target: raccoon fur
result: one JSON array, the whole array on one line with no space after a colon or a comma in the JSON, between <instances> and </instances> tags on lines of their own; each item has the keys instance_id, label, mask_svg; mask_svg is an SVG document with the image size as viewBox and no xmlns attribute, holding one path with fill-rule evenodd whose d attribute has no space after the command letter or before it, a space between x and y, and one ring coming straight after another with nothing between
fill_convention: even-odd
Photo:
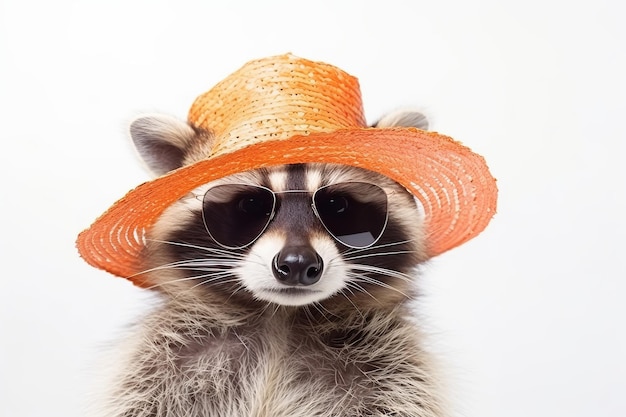
<instances>
[{"instance_id":1,"label":"raccoon fur","mask_svg":"<svg viewBox=\"0 0 626 417\"><path fill-rule=\"evenodd\" d=\"M410 416L431 417L447 415L434 363L424 347L423 336L410 302L416 297L415 279L417 267L426 260L421 214L415 198L395 182L376 173L353 167L327 164L302 164L267 168L233 175L202 186L166 210L148 236L142 259L152 290L160 294L161 303L137 324L116 351L116 372L97 415L113 417L253 417ZM364 248L347 248L329 234L311 208L311 193L325 185L354 181L376 184L386 192L388 199L386 228L374 245ZM246 184L262 186L275 192L281 202L262 234L246 247L227 248L214 242L202 221L202 196L209 188L223 184ZM142 117L131 124L131 135L141 157L155 174L161 174L206 158L211 146L211 134L167 116ZM276 256L287 248L295 254L295 267L303 259L316 281L305 287L285 284L276 279ZM416 112L401 112L383 117L378 126L409 125L426 128L425 118ZM291 190L304 191L287 197L279 193Z\"/></svg>"}]
</instances>

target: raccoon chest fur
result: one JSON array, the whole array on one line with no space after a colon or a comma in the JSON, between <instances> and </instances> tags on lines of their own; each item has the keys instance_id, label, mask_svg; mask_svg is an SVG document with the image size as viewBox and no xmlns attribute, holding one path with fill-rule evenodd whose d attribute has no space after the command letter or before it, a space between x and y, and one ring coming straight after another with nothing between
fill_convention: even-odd
<instances>
[{"instance_id":1,"label":"raccoon chest fur","mask_svg":"<svg viewBox=\"0 0 626 417\"><path fill-rule=\"evenodd\" d=\"M315 321L320 318L290 308L270 311L248 323L229 327L217 327L211 318L202 317L209 311L191 313L188 309L180 310L180 317L173 317L171 306L155 313L146 321L123 368L125 374L124 381L114 395L117 404L124 404L125 410L118 415L147 416L175 416L186 415L209 416L350 416L385 415L392 410L399 416L435 416L438 410L431 391L434 385L426 354L417 347L418 333L400 317L401 309L383 314L371 312L362 317L344 317L343 323ZM186 329L177 328L184 320Z\"/></svg>"}]
</instances>

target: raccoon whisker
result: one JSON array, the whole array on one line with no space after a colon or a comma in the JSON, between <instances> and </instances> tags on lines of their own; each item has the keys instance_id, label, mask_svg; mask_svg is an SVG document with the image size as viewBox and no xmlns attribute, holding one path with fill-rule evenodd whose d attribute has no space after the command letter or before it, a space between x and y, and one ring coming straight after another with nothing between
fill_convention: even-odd
<instances>
[{"instance_id":1,"label":"raccoon whisker","mask_svg":"<svg viewBox=\"0 0 626 417\"><path fill-rule=\"evenodd\" d=\"M230 269L230 267L236 266L240 264L239 261L229 261L206 259L199 259L201 260L185 261L187 262L171 265L171 269L188 270L223 270Z\"/></svg>"},{"instance_id":2,"label":"raccoon whisker","mask_svg":"<svg viewBox=\"0 0 626 417\"><path fill-rule=\"evenodd\" d=\"M366 248L357 249L353 249L353 252L361 251L365 251L369 249L376 248L381 248L394 246L398 245L407 244L415 241L418 239L406 239L404 240L396 241L374 245Z\"/></svg>"},{"instance_id":3,"label":"raccoon whisker","mask_svg":"<svg viewBox=\"0 0 626 417\"><path fill-rule=\"evenodd\" d=\"M348 286L346 286L346 288L345 286L343 290L342 288L342 291L345 290L349 291L351 295L355 295L354 291ZM349 285L349 282L348 283Z\"/></svg>"},{"instance_id":4,"label":"raccoon whisker","mask_svg":"<svg viewBox=\"0 0 626 417\"><path fill-rule=\"evenodd\" d=\"M230 281L231 282L237 282L238 284L233 290L226 300L226 302L229 302L232 297L239 292L243 290L243 291L247 291L247 290L244 285L240 282L239 278L237 278Z\"/></svg>"},{"instance_id":5,"label":"raccoon whisker","mask_svg":"<svg viewBox=\"0 0 626 417\"><path fill-rule=\"evenodd\" d=\"M281 305L268 302L267 305L268 309L271 305L272 306L274 307L273 311L271 315L272 318L274 318L278 312L280 308L280 306Z\"/></svg>"},{"instance_id":6,"label":"raccoon whisker","mask_svg":"<svg viewBox=\"0 0 626 417\"><path fill-rule=\"evenodd\" d=\"M152 285L146 288L147 289L149 290L154 289L165 286L182 282L193 280L197 278L194 276L191 277L189 277L181 278L160 283Z\"/></svg>"},{"instance_id":7,"label":"raccoon whisker","mask_svg":"<svg viewBox=\"0 0 626 417\"><path fill-rule=\"evenodd\" d=\"M210 279L202 280L197 284L190 289L191 290L201 286L209 285L214 284L218 279L220 284L227 284L239 281L237 277L230 278L232 279L225 280L219 279L223 277L219 276L215 276L217 277L211 277Z\"/></svg>"},{"instance_id":8,"label":"raccoon whisker","mask_svg":"<svg viewBox=\"0 0 626 417\"><path fill-rule=\"evenodd\" d=\"M327 308L323 306L320 302L316 302L315 304L317 305L329 314L334 317L340 317L338 316Z\"/></svg>"},{"instance_id":9,"label":"raccoon whisker","mask_svg":"<svg viewBox=\"0 0 626 417\"><path fill-rule=\"evenodd\" d=\"M313 312L311 311L311 307L315 309L324 319L328 321L328 319L324 313L319 307L314 304L316 303L311 303L313 304L307 305L305 307L305 313L308 321L311 327L313 327L313 317L314 319Z\"/></svg>"},{"instance_id":10,"label":"raccoon whisker","mask_svg":"<svg viewBox=\"0 0 626 417\"><path fill-rule=\"evenodd\" d=\"M231 278L231 277L235 278L237 276L230 270L205 270L199 269L190 277L195 280L210 279L222 279Z\"/></svg>"},{"instance_id":11,"label":"raccoon whisker","mask_svg":"<svg viewBox=\"0 0 626 417\"><path fill-rule=\"evenodd\" d=\"M355 282L347 281L344 290L350 291L350 294L355 295L355 291L358 292L364 292L375 300L377 299L364 288ZM365 316L357 306L342 289L341 293L352 306L362 319L365 319Z\"/></svg>"},{"instance_id":12,"label":"raccoon whisker","mask_svg":"<svg viewBox=\"0 0 626 417\"><path fill-rule=\"evenodd\" d=\"M374 300L379 303L380 303L378 299L359 284L357 282L351 281L346 281L346 286L354 288L356 291L364 293L371 297ZM361 312L359 310L359 314L360 314L362 318L365 318ZM353 305L355 304L351 302Z\"/></svg>"},{"instance_id":13,"label":"raccoon whisker","mask_svg":"<svg viewBox=\"0 0 626 417\"><path fill-rule=\"evenodd\" d=\"M180 269L196 269L216 267L223 270L227 267L235 266L240 265L240 261L234 260L217 260L206 258L208 259L204 259L192 260L188 261L175 266L175 268Z\"/></svg>"},{"instance_id":14,"label":"raccoon whisker","mask_svg":"<svg viewBox=\"0 0 626 417\"><path fill-rule=\"evenodd\" d=\"M151 272L168 269L188 269L182 267L189 266L193 266L197 264L205 266L236 266L241 261L237 258L233 257L231 259L225 258L205 258L189 260L181 260L164 264L143 270L126 278L130 278Z\"/></svg>"},{"instance_id":15,"label":"raccoon whisker","mask_svg":"<svg viewBox=\"0 0 626 417\"><path fill-rule=\"evenodd\" d=\"M412 281L412 277L408 274L399 271L381 267L372 265L362 264L350 264L351 271L356 271L369 272L402 280L408 282Z\"/></svg>"},{"instance_id":16,"label":"raccoon whisker","mask_svg":"<svg viewBox=\"0 0 626 417\"><path fill-rule=\"evenodd\" d=\"M346 288L350 290L352 295L356 294L351 290L355 290L357 292L367 292L364 288L354 281L353 280L349 280L347 281L346 282Z\"/></svg>"},{"instance_id":17,"label":"raccoon whisker","mask_svg":"<svg viewBox=\"0 0 626 417\"><path fill-rule=\"evenodd\" d=\"M175 299L181 297L182 297L183 293L192 293L194 289L203 285L210 285L215 284L215 281L220 277L216 277L209 280L205 280L190 288L189 288L182 292L174 296ZM238 282L238 278L234 277L234 278L227 280L220 280L219 282L220 284L225 283L229 283ZM239 290L240 290L242 286L240 283L233 293L232 292L231 297ZM193 277L193 279L198 279L197 277Z\"/></svg>"},{"instance_id":18,"label":"raccoon whisker","mask_svg":"<svg viewBox=\"0 0 626 417\"><path fill-rule=\"evenodd\" d=\"M396 292L402 295L408 299L411 299L408 295L396 288L382 281L378 280L374 278L363 275L357 275L349 274L349 276L353 278L357 281L371 284L379 286L383 288L391 290Z\"/></svg>"},{"instance_id":19,"label":"raccoon whisker","mask_svg":"<svg viewBox=\"0 0 626 417\"><path fill-rule=\"evenodd\" d=\"M208 274L196 275L188 277L180 278L156 284L146 288L148 289L152 289L164 286L178 283L182 282L195 280L210 277L213 279L216 279L227 276L231 274L229 271L219 271Z\"/></svg>"},{"instance_id":20,"label":"raccoon whisker","mask_svg":"<svg viewBox=\"0 0 626 417\"><path fill-rule=\"evenodd\" d=\"M228 297L225 302L227 302L238 292L246 288L241 284L240 279L236 276L232 274L232 278L224 280L223 277L215 277L207 280L203 280L191 288L187 289L188 293L199 287L207 285L224 284L228 284L237 283L237 284ZM228 276L227 274L223 276Z\"/></svg>"},{"instance_id":21,"label":"raccoon whisker","mask_svg":"<svg viewBox=\"0 0 626 417\"><path fill-rule=\"evenodd\" d=\"M215 284L215 282L203 281L185 291L189 292L187 293L192 293L193 295L193 292L196 288L201 287L206 285L209 286L213 284ZM235 280L230 280L226 282L232 282Z\"/></svg>"},{"instance_id":22,"label":"raccoon whisker","mask_svg":"<svg viewBox=\"0 0 626 417\"><path fill-rule=\"evenodd\" d=\"M240 254L236 254L220 253L220 257L201 258L197 258L192 260L187 260L190 262L210 262L217 265L225 265L240 266L242 262L254 263L258 265L265 266L265 262L263 262L263 258L257 253L252 252L247 255ZM253 255L254 259L250 259Z\"/></svg>"},{"instance_id":23,"label":"raccoon whisker","mask_svg":"<svg viewBox=\"0 0 626 417\"><path fill-rule=\"evenodd\" d=\"M252 351L248 345L239 334L237 330L235 329L234 328L233 333L235 336L240 342L248 352Z\"/></svg>"},{"instance_id":24,"label":"raccoon whisker","mask_svg":"<svg viewBox=\"0 0 626 417\"><path fill-rule=\"evenodd\" d=\"M360 279L364 282L373 284L396 292L406 297L406 298L410 298L407 294L401 291L393 286L374 278L365 276L361 276Z\"/></svg>"},{"instance_id":25,"label":"raccoon whisker","mask_svg":"<svg viewBox=\"0 0 626 417\"><path fill-rule=\"evenodd\" d=\"M344 296L349 303L354 307L355 311L359 314L362 319L365 319L365 317L361 311L354 303L347 294L345 294L343 290L339 292L341 293L340 294ZM347 282L346 285L345 289L349 291L353 295L355 294L353 290L350 287L351 282ZM356 288L357 291L360 291L360 288Z\"/></svg>"},{"instance_id":26,"label":"raccoon whisker","mask_svg":"<svg viewBox=\"0 0 626 417\"><path fill-rule=\"evenodd\" d=\"M182 260L184 261L179 261L168 263L158 266L151 268L146 269L131 275L127 276L128 279L144 274L156 271L168 269L176 269L178 265L183 265L189 261L185 260Z\"/></svg>"},{"instance_id":27,"label":"raccoon whisker","mask_svg":"<svg viewBox=\"0 0 626 417\"><path fill-rule=\"evenodd\" d=\"M334 314L318 302L315 302L311 304L313 308L315 308L327 322L332 323L332 320L327 317L326 313L330 314L332 316L336 317L336 315ZM307 307L306 305L307 309L308 311L308 305Z\"/></svg>"},{"instance_id":28,"label":"raccoon whisker","mask_svg":"<svg viewBox=\"0 0 626 417\"><path fill-rule=\"evenodd\" d=\"M383 248L400 245L410 243L416 240L414 239L408 239L406 240L393 242L382 244L372 246L364 248L349 248L343 251L339 256L343 256L355 254L372 250Z\"/></svg>"},{"instance_id":29,"label":"raccoon whisker","mask_svg":"<svg viewBox=\"0 0 626 417\"><path fill-rule=\"evenodd\" d=\"M402 251L380 252L370 253L366 254L362 254L355 256L348 256L344 257L344 260L349 261L353 260L373 257L378 256L386 256L402 254L416 253L417 251L404 250Z\"/></svg>"},{"instance_id":30,"label":"raccoon whisker","mask_svg":"<svg viewBox=\"0 0 626 417\"><path fill-rule=\"evenodd\" d=\"M234 278L227 280L223 280L223 277L229 275L225 274L221 276L216 276L210 279L204 280L190 288L187 288L179 293L173 296L174 300L183 297L184 294L191 293L193 294L193 290L201 285L212 284L219 280L219 283L230 283L238 280ZM196 276L174 280L162 284L172 284L183 281L202 279L202 275ZM208 274L204 276L209 276Z\"/></svg>"},{"instance_id":31,"label":"raccoon whisker","mask_svg":"<svg viewBox=\"0 0 626 417\"><path fill-rule=\"evenodd\" d=\"M192 269L202 270L202 268L206 268L231 269L236 267L240 267L244 261L235 259L231 260L224 259L204 258L206 259L200 258L201 259L190 260L184 263L179 264L174 267L177 269ZM248 259L245 262L256 264L258 265L265 266L265 264L259 261Z\"/></svg>"},{"instance_id":32,"label":"raccoon whisker","mask_svg":"<svg viewBox=\"0 0 626 417\"><path fill-rule=\"evenodd\" d=\"M242 256L230 256L230 259L226 257L214 258L200 258L183 260L177 261L146 269L127 277L128 278L156 271L171 269L184 270L195 270L208 272L213 271L217 272L229 268L240 266L245 257ZM252 263L263 265L262 260L257 254L256 259L249 258L245 261ZM194 247L196 246L186 244L182 246L189 246ZM173 244L179 244L177 242L168 242ZM169 243L166 241L162 241L160 242Z\"/></svg>"},{"instance_id":33,"label":"raccoon whisker","mask_svg":"<svg viewBox=\"0 0 626 417\"><path fill-rule=\"evenodd\" d=\"M156 271L172 269L173 270L195 270L207 272L215 271L216 272L224 271L224 267L231 266L235 266L239 264L235 261L232 261L232 263L224 262L216 262L211 265L205 263L201 263L197 266L194 265L194 262L190 261L179 261L175 262L166 264L152 268L147 269L140 272L132 275L131 277ZM213 266L216 268L208 268L209 266Z\"/></svg>"},{"instance_id":34,"label":"raccoon whisker","mask_svg":"<svg viewBox=\"0 0 626 417\"><path fill-rule=\"evenodd\" d=\"M311 327L314 327L313 320L313 314L310 309L308 304L303 307L304 313L305 311L305 316L308 322Z\"/></svg>"},{"instance_id":35,"label":"raccoon whisker","mask_svg":"<svg viewBox=\"0 0 626 417\"><path fill-rule=\"evenodd\" d=\"M269 310L272 309L270 316L272 319L279 312L281 308L280 304L262 300L263 299L256 298L257 301L263 301L265 302L265 306L263 310L263 314L264 313Z\"/></svg>"},{"instance_id":36,"label":"raccoon whisker","mask_svg":"<svg viewBox=\"0 0 626 417\"><path fill-rule=\"evenodd\" d=\"M245 261L251 263L265 267L266 263L261 255L253 251L252 251L248 253L248 258L244 257ZM250 259L253 255L255 259Z\"/></svg>"},{"instance_id":37,"label":"raccoon whisker","mask_svg":"<svg viewBox=\"0 0 626 417\"><path fill-rule=\"evenodd\" d=\"M203 246L191 244L183 242L162 240L150 239L145 239L148 241L165 244L177 246L186 247L192 249L198 249L206 252L223 255L227 258L238 259L244 259L245 255L241 253L235 252L220 248Z\"/></svg>"},{"instance_id":38,"label":"raccoon whisker","mask_svg":"<svg viewBox=\"0 0 626 417\"><path fill-rule=\"evenodd\" d=\"M268 310L270 306L271 303L266 303L262 310L260 311L259 316L264 316Z\"/></svg>"}]
</instances>

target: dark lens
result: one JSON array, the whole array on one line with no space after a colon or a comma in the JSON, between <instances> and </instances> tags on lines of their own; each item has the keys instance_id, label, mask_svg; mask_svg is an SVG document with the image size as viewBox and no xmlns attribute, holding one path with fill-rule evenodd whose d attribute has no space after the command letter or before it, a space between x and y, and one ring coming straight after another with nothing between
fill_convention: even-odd
<instances>
[{"instance_id":1,"label":"dark lens","mask_svg":"<svg viewBox=\"0 0 626 417\"><path fill-rule=\"evenodd\" d=\"M319 217L326 229L340 242L349 247L364 248L374 244L383 233L387 220L387 197L385 191L373 184L356 182L334 184L320 188L314 195L314 204Z\"/></svg>"},{"instance_id":2,"label":"dark lens","mask_svg":"<svg viewBox=\"0 0 626 417\"><path fill-rule=\"evenodd\" d=\"M215 186L206 192L203 201L203 219L207 230L213 239L224 247L235 248L247 246L259 237L270 221L275 201L274 195L269 189L250 185L228 184Z\"/></svg>"}]
</instances>

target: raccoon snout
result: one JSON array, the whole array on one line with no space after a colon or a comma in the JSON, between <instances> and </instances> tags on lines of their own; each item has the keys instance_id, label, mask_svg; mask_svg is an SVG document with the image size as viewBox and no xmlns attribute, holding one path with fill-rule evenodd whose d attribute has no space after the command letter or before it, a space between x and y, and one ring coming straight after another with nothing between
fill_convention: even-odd
<instances>
[{"instance_id":1,"label":"raccoon snout","mask_svg":"<svg viewBox=\"0 0 626 417\"><path fill-rule=\"evenodd\" d=\"M276 279L283 284L293 286L302 285L306 286L314 284L319 281L323 270L323 260L315 250L309 246L285 246L274 258L272 264L272 271Z\"/></svg>"}]
</instances>

